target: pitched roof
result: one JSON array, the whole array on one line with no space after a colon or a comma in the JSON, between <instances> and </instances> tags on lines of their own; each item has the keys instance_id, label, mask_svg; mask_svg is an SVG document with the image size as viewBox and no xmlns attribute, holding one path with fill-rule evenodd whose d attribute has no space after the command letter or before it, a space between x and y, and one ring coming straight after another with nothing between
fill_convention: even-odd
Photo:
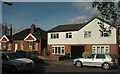
<instances>
[{"instance_id":1,"label":"pitched roof","mask_svg":"<svg viewBox=\"0 0 120 74\"><path fill-rule=\"evenodd\" d=\"M13 40L24 40L25 36L26 38L28 34L29 35L31 32L31 28L27 28L29 29L26 29L17 33L13 35ZM46 31L43 30L37 27L36 29L35 27L35 33L32 35L35 36L38 40L42 39L46 40Z\"/></svg>"},{"instance_id":2,"label":"pitched roof","mask_svg":"<svg viewBox=\"0 0 120 74\"><path fill-rule=\"evenodd\" d=\"M114 26L107 22L97 17L93 17L92 19L85 23L78 24L74 24L62 25L57 26L48 31L49 32L59 32L72 31L77 31L81 29L89 23L96 18L102 21L103 22L108 23L106 24L110 24L109 25L114 27Z\"/></svg>"}]
</instances>

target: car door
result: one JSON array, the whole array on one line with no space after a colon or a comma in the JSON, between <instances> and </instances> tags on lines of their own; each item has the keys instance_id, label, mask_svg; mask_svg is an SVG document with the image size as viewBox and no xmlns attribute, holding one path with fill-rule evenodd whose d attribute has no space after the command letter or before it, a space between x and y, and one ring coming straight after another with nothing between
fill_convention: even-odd
<instances>
[{"instance_id":1,"label":"car door","mask_svg":"<svg viewBox=\"0 0 120 74\"><path fill-rule=\"evenodd\" d=\"M94 60L95 54L92 54L88 56L83 59L83 65L92 66L94 64Z\"/></svg>"},{"instance_id":2,"label":"car door","mask_svg":"<svg viewBox=\"0 0 120 74\"><path fill-rule=\"evenodd\" d=\"M9 66L9 61L7 55L3 53L2 56L2 67L4 68L8 68Z\"/></svg>"},{"instance_id":3,"label":"car door","mask_svg":"<svg viewBox=\"0 0 120 74\"><path fill-rule=\"evenodd\" d=\"M104 54L97 54L94 60L94 66L102 66L103 62L104 62L105 56Z\"/></svg>"}]
</instances>

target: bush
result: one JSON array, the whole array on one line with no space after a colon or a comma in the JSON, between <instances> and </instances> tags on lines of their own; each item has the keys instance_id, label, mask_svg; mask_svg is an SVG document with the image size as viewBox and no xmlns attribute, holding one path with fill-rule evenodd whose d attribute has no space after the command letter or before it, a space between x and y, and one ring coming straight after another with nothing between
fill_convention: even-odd
<instances>
[{"instance_id":1,"label":"bush","mask_svg":"<svg viewBox=\"0 0 120 74\"><path fill-rule=\"evenodd\" d=\"M18 49L15 51L19 52L20 51L24 51L22 49Z\"/></svg>"},{"instance_id":2,"label":"bush","mask_svg":"<svg viewBox=\"0 0 120 74\"><path fill-rule=\"evenodd\" d=\"M87 51L83 52L82 57L85 57L91 54L90 52L85 52Z\"/></svg>"},{"instance_id":3,"label":"bush","mask_svg":"<svg viewBox=\"0 0 120 74\"><path fill-rule=\"evenodd\" d=\"M7 49L5 48L0 49L3 51L7 51Z\"/></svg>"},{"instance_id":4,"label":"bush","mask_svg":"<svg viewBox=\"0 0 120 74\"><path fill-rule=\"evenodd\" d=\"M26 51L29 52L34 55L38 55L38 51L29 49Z\"/></svg>"},{"instance_id":5,"label":"bush","mask_svg":"<svg viewBox=\"0 0 120 74\"><path fill-rule=\"evenodd\" d=\"M112 55L114 59L118 59L120 56L119 54L110 54Z\"/></svg>"},{"instance_id":6,"label":"bush","mask_svg":"<svg viewBox=\"0 0 120 74\"><path fill-rule=\"evenodd\" d=\"M48 52L47 50L47 56L51 55L50 54L49 50Z\"/></svg>"}]
</instances>

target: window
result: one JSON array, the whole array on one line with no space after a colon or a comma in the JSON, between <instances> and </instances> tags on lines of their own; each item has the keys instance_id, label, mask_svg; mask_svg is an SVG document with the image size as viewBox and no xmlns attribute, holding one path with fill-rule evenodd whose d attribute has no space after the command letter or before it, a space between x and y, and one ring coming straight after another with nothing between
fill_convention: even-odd
<instances>
[{"instance_id":1,"label":"window","mask_svg":"<svg viewBox=\"0 0 120 74\"><path fill-rule=\"evenodd\" d=\"M85 39L87 37L91 37L91 31L85 31L84 34Z\"/></svg>"},{"instance_id":2,"label":"window","mask_svg":"<svg viewBox=\"0 0 120 74\"><path fill-rule=\"evenodd\" d=\"M21 42L20 45L20 49L24 50L23 49L23 42Z\"/></svg>"},{"instance_id":3,"label":"window","mask_svg":"<svg viewBox=\"0 0 120 74\"><path fill-rule=\"evenodd\" d=\"M38 43L36 42L34 42L34 50L38 50Z\"/></svg>"},{"instance_id":4,"label":"window","mask_svg":"<svg viewBox=\"0 0 120 74\"><path fill-rule=\"evenodd\" d=\"M64 46L53 46L52 49L52 54L60 55L64 55L65 54L64 50L65 50Z\"/></svg>"},{"instance_id":5,"label":"window","mask_svg":"<svg viewBox=\"0 0 120 74\"><path fill-rule=\"evenodd\" d=\"M3 46L3 48L6 48L6 43L4 41Z\"/></svg>"},{"instance_id":6,"label":"window","mask_svg":"<svg viewBox=\"0 0 120 74\"><path fill-rule=\"evenodd\" d=\"M66 33L66 38L72 38L72 33Z\"/></svg>"},{"instance_id":7,"label":"window","mask_svg":"<svg viewBox=\"0 0 120 74\"><path fill-rule=\"evenodd\" d=\"M107 32L102 32L102 36L101 34L102 37L106 37L110 36L109 32L105 31Z\"/></svg>"},{"instance_id":8,"label":"window","mask_svg":"<svg viewBox=\"0 0 120 74\"><path fill-rule=\"evenodd\" d=\"M96 53L100 54L109 53L109 45L93 45L92 48L92 53Z\"/></svg>"},{"instance_id":9,"label":"window","mask_svg":"<svg viewBox=\"0 0 120 74\"><path fill-rule=\"evenodd\" d=\"M7 49L10 50L11 50L11 43L7 43Z\"/></svg>"},{"instance_id":10,"label":"window","mask_svg":"<svg viewBox=\"0 0 120 74\"><path fill-rule=\"evenodd\" d=\"M29 42L29 49L33 50L32 49L32 42Z\"/></svg>"},{"instance_id":11,"label":"window","mask_svg":"<svg viewBox=\"0 0 120 74\"><path fill-rule=\"evenodd\" d=\"M55 34L51 34L51 39L54 39L59 38L59 34L57 33Z\"/></svg>"},{"instance_id":12,"label":"window","mask_svg":"<svg viewBox=\"0 0 120 74\"><path fill-rule=\"evenodd\" d=\"M96 59L104 59L106 57L102 54L97 54Z\"/></svg>"},{"instance_id":13,"label":"window","mask_svg":"<svg viewBox=\"0 0 120 74\"><path fill-rule=\"evenodd\" d=\"M95 54L92 54L86 57L87 58L89 59L94 58Z\"/></svg>"}]
</instances>

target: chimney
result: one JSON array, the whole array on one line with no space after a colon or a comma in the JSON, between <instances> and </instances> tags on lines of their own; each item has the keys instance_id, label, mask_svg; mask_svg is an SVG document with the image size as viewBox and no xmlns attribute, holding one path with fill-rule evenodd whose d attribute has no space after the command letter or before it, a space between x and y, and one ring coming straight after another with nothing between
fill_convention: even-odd
<instances>
[{"instance_id":1,"label":"chimney","mask_svg":"<svg viewBox=\"0 0 120 74\"><path fill-rule=\"evenodd\" d=\"M12 36L12 24L10 24L9 35L10 36Z\"/></svg>"},{"instance_id":2,"label":"chimney","mask_svg":"<svg viewBox=\"0 0 120 74\"><path fill-rule=\"evenodd\" d=\"M31 33L34 34L35 32L35 25L33 23L31 26Z\"/></svg>"}]
</instances>

